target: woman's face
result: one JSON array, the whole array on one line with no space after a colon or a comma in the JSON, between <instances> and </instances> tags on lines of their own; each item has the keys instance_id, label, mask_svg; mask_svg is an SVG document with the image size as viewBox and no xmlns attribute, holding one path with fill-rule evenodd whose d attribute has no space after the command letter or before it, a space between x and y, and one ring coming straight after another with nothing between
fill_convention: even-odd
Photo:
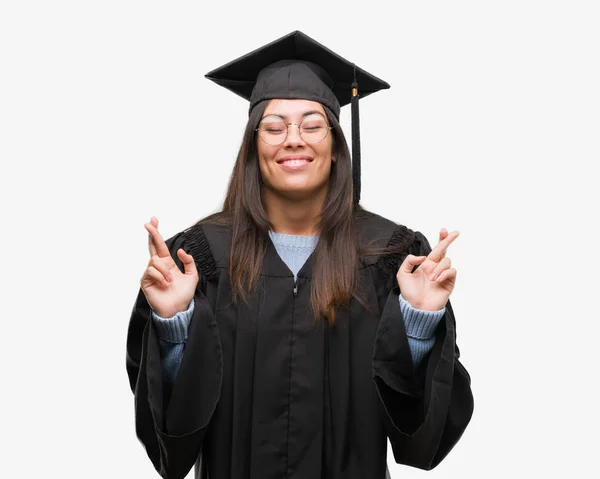
<instances>
[{"instance_id":1,"label":"woman's face","mask_svg":"<svg viewBox=\"0 0 600 479\"><path fill-rule=\"evenodd\" d=\"M325 110L319 102L299 99L274 99L269 102L263 115L262 126L268 128L271 133L267 133L272 138L277 135L276 127L270 128L270 124L276 125L277 117L281 118L287 124L292 123L299 124L305 119L304 127L306 132L303 139L296 125L290 125L286 139L279 145L269 144L262 138L261 134L257 135L259 164L264 186L279 195L294 199L302 199L312 197L327 190L332 160L332 131L327 131L325 138L318 143L307 143L305 139L310 140L314 126L318 124L319 118L324 118L327 123ZM285 132L280 134L285 138Z\"/></svg>"}]
</instances>

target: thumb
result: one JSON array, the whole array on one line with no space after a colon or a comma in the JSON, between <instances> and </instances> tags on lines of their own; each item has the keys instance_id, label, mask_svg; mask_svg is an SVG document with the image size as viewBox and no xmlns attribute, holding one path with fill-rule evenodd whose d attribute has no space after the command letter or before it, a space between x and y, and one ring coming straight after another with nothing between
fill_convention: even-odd
<instances>
[{"instance_id":1,"label":"thumb","mask_svg":"<svg viewBox=\"0 0 600 479\"><path fill-rule=\"evenodd\" d=\"M410 254L405 258L399 269L399 272L410 274L412 274L414 266L420 265L428 256L417 256Z\"/></svg>"},{"instance_id":2,"label":"thumb","mask_svg":"<svg viewBox=\"0 0 600 479\"><path fill-rule=\"evenodd\" d=\"M181 247L177 252L178 257L182 262L184 266L184 273L190 275L196 274L197 270L193 256L186 253Z\"/></svg>"}]
</instances>

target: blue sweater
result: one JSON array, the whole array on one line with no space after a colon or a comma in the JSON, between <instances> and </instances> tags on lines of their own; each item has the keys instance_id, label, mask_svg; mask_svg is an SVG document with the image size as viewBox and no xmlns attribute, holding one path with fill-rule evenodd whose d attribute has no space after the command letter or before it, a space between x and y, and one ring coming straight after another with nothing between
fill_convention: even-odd
<instances>
[{"instance_id":1,"label":"blue sweater","mask_svg":"<svg viewBox=\"0 0 600 479\"><path fill-rule=\"evenodd\" d=\"M171 388L180 366L189 326L194 309L193 298L186 311L180 312L170 318L162 318L152 311L153 320L159 337L163 370L163 382L167 390ZM435 342L435 331L445 312L445 307L437 311L426 311L414 308L400 294L399 298L402 317L404 322L414 367L419 365L432 348ZM293 273L295 277L314 249L318 241L319 236L301 236L269 232L270 236L279 255Z\"/></svg>"}]
</instances>

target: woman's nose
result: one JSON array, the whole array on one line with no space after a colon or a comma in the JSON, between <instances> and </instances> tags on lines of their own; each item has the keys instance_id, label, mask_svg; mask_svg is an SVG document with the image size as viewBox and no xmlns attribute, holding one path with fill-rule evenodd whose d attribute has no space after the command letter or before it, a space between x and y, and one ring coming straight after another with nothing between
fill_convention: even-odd
<instances>
[{"instance_id":1,"label":"woman's nose","mask_svg":"<svg viewBox=\"0 0 600 479\"><path fill-rule=\"evenodd\" d=\"M287 137L283 145L290 146L296 146L301 145L305 143L300 134L300 130L298 125L292 123L288 125Z\"/></svg>"}]
</instances>

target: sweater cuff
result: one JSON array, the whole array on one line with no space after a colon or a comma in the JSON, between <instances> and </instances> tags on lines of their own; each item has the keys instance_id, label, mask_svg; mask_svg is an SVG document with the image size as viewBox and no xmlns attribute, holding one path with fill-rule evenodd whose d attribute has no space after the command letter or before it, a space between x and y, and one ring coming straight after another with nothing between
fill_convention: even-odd
<instances>
[{"instance_id":1,"label":"sweater cuff","mask_svg":"<svg viewBox=\"0 0 600 479\"><path fill-rule=\"evenodd\" d=\"M433 337L436 329L445 312L446 308L444 307L436 311L428 311L415 308L399 293L400 308L403 317L407 336L416 339L428 339Z\"/></svg>"},{"instance_id":2,"label":"sweater cuff","mask_svg":"<svg viewBox=\"0 0 600 479\"><path fill-rule=\"evenodd\" d=\"M190 302L186 311L176 313L175 315L169 318L160 317L153 309L152 312L153 321L159 338L165 341L176 343L184 343L187 339L188 333L188 329L194 309L194 298Z\"/></svg>"}]
</instances>

